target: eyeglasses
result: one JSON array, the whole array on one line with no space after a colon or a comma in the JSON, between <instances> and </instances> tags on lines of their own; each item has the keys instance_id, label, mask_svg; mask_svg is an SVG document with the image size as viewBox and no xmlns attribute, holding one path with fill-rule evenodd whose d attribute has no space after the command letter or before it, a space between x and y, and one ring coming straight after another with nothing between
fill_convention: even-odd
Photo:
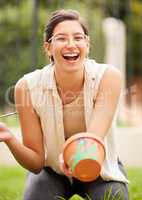
<instances>
[{"instance_id":1,"label":"eyeglasses","mask_svg":"<svg viewBox=\"0 0 142 200\"><path fill-rule=\"evenodd\" d=\"M52 41L59 44L67 44L70 40L71 38L73 42L77 45L82 44L87 40L88 36L84 34L78 34L76 35L72 35L74 36L70 37L67 35L53 35L48 41L48 42L52 42Z\"/></svg>"}]
</instances>

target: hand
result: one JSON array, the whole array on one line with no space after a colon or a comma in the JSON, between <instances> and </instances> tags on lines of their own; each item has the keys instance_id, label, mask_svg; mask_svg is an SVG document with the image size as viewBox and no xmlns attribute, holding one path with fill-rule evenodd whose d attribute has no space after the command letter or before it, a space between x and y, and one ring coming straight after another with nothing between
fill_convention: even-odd
<instances>
[{"instance_id":1,"label":"hand","mask_svg":"<svg viewBox=\"0 0 142 200\"><path fill-rule=\"evenodd\" d=\"M72 173L71 174L71 169L69 167L68 168L64 162L63 154L61 153L59 156L59 165L60 169L66 176L70 177Z\"/></svg>"},{"instance_id":2,"label":"hand","mask_svg":"<svg viewBox=\"0 0 142 200\"><path fill-rule=\"evenodd\" d=\"M4 123L0 122L0 142L5 142L11 139L13 136L10 130Z\"/></svg>"},{"instance_id":3,"label":"hand","mask_svg":"<svg viewBox=\"0 0 142 200\"><path fill-rule=\"evenodd\" d=\"M59 166L61 171L64 172L63 166L64 164L63 154L61 153L59 156Z\"/></svg>"}]
</instances>

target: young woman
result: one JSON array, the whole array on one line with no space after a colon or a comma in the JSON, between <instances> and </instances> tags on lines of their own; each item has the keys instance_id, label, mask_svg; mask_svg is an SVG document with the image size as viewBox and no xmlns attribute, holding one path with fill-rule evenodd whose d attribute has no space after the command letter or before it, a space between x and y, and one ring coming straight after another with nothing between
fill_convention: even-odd
<instances>
[{"instance_id":1,"label":"young woman","mask_svg":"<svg viewBox=\"0 0 142 200\"><path fill-rule=\"evenodd\" d=\"M97 63L93 60L87 58L89 50L89 42L88 31L82 21L78 12L71 10L60 10L54 12L45 28L44 37L44 48L46 53L50 58L51 63L43 68L35 71L26 75L17 82L15 89L15 101L20 120L23 139L22 145L12 134L10 130L4 124L0 124L0 140L5 142L16 159L23 167L30 171L27 177L24 195L24 200L47 200L57 199L61 196L67 199L74 194L78 194L84 197L87 193L92 200L102 200L104 195L109 194L111 199L115 198L118 199L128 200L127 181L122 165L119 161L115 146L114 135L115 119L115 115L120 94L121 88L121 77L119 71L112 66ZM72 177L72 182L65 176L59 165L59 157L65 140L71 136L80 132L89 132L93 133L105 142L106 154L105 160L99 177L95 181L87 182L82 182Z\"/></svg>"}]
</instances>

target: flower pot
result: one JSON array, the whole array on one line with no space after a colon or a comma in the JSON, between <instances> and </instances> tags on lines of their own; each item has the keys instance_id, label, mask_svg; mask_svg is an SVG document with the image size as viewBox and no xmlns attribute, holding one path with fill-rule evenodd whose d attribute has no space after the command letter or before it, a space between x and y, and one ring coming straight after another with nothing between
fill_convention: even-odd
<instances>
[{"instance_id":1,"label":"flower pot","mask_svg":"<svg viewBox=\"0 0 142 200\"><path fill-rule=\"evenodd\" d=\"M103 141L101 140L92 133L88 133L87 132L83 133L79 133L72 136L67 140L66 141L63 148L63 157L65 165L64 168L67 173L68 171L67 176L68 174L80 180L81 181L87 182L95 180L99 175L101 170L101 167L103 163L105 156L105 149Z\"/></svg>"}]
</instances>

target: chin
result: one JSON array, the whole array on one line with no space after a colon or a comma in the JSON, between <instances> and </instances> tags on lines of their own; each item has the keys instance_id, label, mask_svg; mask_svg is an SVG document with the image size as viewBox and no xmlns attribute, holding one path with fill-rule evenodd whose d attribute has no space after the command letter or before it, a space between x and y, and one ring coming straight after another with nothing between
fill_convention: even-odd
<instances>
[{"instance_id":1,"label":"chin","mask_svg":"<svg viewBox=\"0 0 142 200\"><path fill-rule=\"evenodd\" d=\"M79 61L77 62L64 62L66 63L62 66L64 66L63 69L67 72L71 72L69 73L74 72L81 70L83 66L83 62Z\"/></svg>"}]
</instances>

